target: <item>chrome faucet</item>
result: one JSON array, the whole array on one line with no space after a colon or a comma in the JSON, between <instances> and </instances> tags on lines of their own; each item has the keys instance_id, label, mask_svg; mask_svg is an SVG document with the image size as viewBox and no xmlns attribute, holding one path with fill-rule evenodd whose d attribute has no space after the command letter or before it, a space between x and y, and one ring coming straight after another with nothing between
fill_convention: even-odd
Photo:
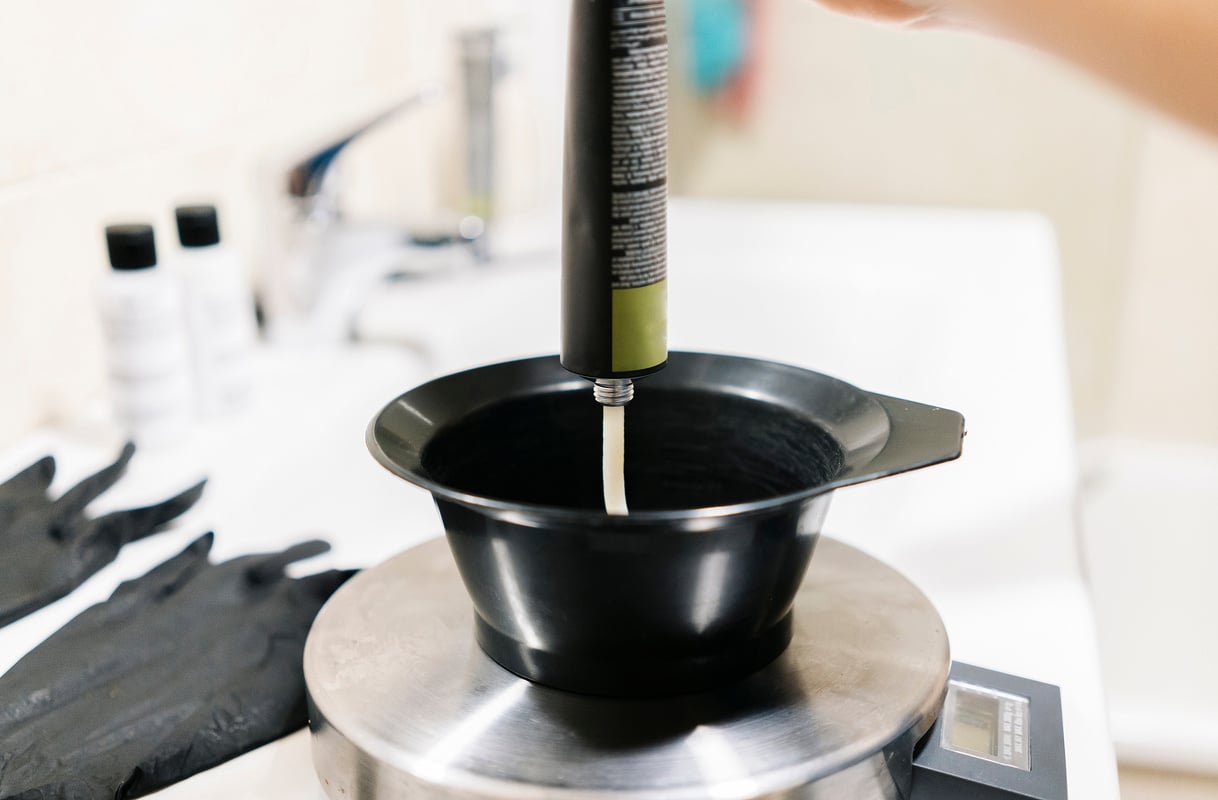
<instances>
[{"instance_id":1,"label":"chrome faucet","mask_svg":"<svg viewBox=\"0 0 1218 800\"><path fill-rule=\"evenodd\" d=\"M275 259L277 268L266 276L265 308L270 336L274 339L310 343L339 341L350 336L354 319L376 285L395 274L411 270L411 259L432 264L439 262L434 240L425 247L414 246L408 232L393 228L350 225L342 221L335 165L344 151L367 132L408 111L433 105L448 93L434 84L400 99L344 135L293 164L286 173L286 190L291 206L289 229L283 236L285 246ZM495 29L473 29L458 35L465 130L465 184L456 229L440 237L453 243L448 249L454 263L488 260L488 233L495 209L494 174L496 142L494 123L494 85L502 70L497 48L498 35Z\"/></svg>"},{"instance_id":2,"label":"chrome faucet","mask_svg":"<svg viewBox=\"0 0 1218 800\"><path fill-rule=\"evenodd\" d=\"M263 277L263 302L269 338L276 341L309 344L338 342L350 336L351 320L372 289L399 268L404 256L406 234L396 228L357 226L342 223L335 164L342 152L360 137L401 113L436 103L444 93L437 87L427 87L400 99L367 121L292 165L287 171L285 187L290 205L287 219L280 222L287 227L276 237L277 248Z\"/></svg>"},{"instance_id":3,"label":"chrome faucet","mask_svg":"<svg viewBox=\"0 0 1218 800\"><path fill-rule=\"evenodd\" d=\"M390 119L408 110L428 106L438 102L445 94L439 85L426 87L396 102L342 137L299 161L290 168L287 175L287 192L294 202L299 219L325 223L334 222L339 217L337 194L332 168L343 150L364 134Z\"/></svg>"}]
</instances>

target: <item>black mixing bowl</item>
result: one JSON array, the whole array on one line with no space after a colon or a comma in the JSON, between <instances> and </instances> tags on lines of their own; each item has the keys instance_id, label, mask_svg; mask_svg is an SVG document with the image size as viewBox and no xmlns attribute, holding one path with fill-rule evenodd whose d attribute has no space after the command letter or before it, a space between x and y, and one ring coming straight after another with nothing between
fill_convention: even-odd
<instances>
[{"instance_id":1,"label":"black mixing bowl","mask_svg":"<svg viewBox=\"0 0 1218 800\"><path fill-rule=\"evenodd\" d=\"M626 480L630 516L609 516L603 511L601 483L601 413L587 381L570 375L554 356L497 364L447 376L415 388L388 405L368 428L368 444L375 457L394 474L433 492L454 558L473 602L479 644L499 664L530 680L570 691L619 696L649 696L705 690L758 669L780 654L791 638L791 603L805 573L834 489L959 457L964 422L959 413L870 393L822 374L767 361L708 354L673 353L665 370L641 380L626 413Z\"/></svg>"}]
</instances>

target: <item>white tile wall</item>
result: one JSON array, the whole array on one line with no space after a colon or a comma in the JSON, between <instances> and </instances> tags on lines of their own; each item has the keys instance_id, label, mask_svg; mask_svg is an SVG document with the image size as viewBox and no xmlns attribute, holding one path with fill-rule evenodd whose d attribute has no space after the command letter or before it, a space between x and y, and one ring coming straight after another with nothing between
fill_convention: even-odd
<instances>
[{"instance_id":1,"label":"white tile wall","mask_svg":"<svg viewBox=\"0 0 1218 800\"><path fill-rule=\"evenodd\" d=\"M220 203L226 236L250 248L257 232L250 189L257 154L274 143L317 135L361 102L370 103L418 77L407 40L407 7L389 0L247 3L225 0L168 4L147 0L99 3L53 2L8 2L0 32L0 97L5 98L0 137L0 379L7 387L0 402L0 442L40 422L66 418L101 397L103 366L91 291L106 265L101 230L106 222L125 219L154 221L162 251L172 249L171 208L182 199L208 199Z\"/></svg>"},{"instance_id":2,"label":"white tile wall","mask_svg":"<svg viewBox=\"0 0 1218 800\"><path fill-rule=\"evenodd\" d=\"M457 26L498 21L537 4L379 0L270 0L253 4L242 0L118 0L106 3L17 0L5 4L0 34L0 444L38 424L68 419L104 396L103 363L91 290L106 267L101 228L116 219L153 221L162 253L175 246L170 210L184 199L218 202L224 235L259 268L283 168L297 155L334 137L424 83L449 80L455 64L451 33ZM352 215L397 221L427 220L455 196L460 160L456 97L445 104L390 122L343 158L346 208ZM552 60L536 59L548 69L538 81L518 63L501 87L504 140L517 142L516 157L501 160L508 207L526 204L555 189L558 171L555 90L562 77ZM560 42L553 23L563 15L553 13L530 20L509 43L516 56L536 49L539 42Z\"/></svg>"}]
</instances>

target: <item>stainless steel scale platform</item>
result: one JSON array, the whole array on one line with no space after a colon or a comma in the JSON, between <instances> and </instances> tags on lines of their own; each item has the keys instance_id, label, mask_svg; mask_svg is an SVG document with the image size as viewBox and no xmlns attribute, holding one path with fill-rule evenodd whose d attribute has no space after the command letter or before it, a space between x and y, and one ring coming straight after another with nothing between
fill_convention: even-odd
<instances>
[{"instance_id":1,"label":"stainless steel scale platform","mask_svg":"<svg viewBox=\"0 0 1218 800\"><path fill-rule=\"evenodd\" d=\"M659 700L625 700L576 695L531 684L497 665L476 645L471 605L444 540L425 543L353 578L322 608L308 641L305 656L315 767L327 794L336 800L395 798L578 798L660 800L779 798L868 800L909 797L914 746L930 729L943 704L951 664L947 636L937 611L915 586L889 566L845 544L822 537L794 606L794 641L775 662L746 679L716 691Z\"/></svg>"}]
</instances>

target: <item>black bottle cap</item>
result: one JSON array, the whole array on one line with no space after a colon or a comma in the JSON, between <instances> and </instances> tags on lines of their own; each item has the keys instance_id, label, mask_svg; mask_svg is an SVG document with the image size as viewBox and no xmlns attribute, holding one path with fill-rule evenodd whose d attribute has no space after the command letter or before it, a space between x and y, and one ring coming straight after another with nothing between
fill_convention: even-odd
<instances>
[{"instance_id":1,"label":"black bottle cap","mask_svg":"<svg viewBox=\"0 0 1218 800\"><path fill-rule=\"evenodd\" d=\"M214 245L219 243L220 237L216 208L211 205L180 206L175 210L180 245L188 248Z\"/></svg>"},{"instance_id":2,"label":"black bottle cap","mask_svg":"<svg viewBox=\"0 0 1218 800\"><path fill-rule=\"evenodd\" d=\"M135 270L154 267L157 262L153 228L146 224L120 224L107 226L105 230L110 263L115 270Z\"/></svg>"}]
</instances>

